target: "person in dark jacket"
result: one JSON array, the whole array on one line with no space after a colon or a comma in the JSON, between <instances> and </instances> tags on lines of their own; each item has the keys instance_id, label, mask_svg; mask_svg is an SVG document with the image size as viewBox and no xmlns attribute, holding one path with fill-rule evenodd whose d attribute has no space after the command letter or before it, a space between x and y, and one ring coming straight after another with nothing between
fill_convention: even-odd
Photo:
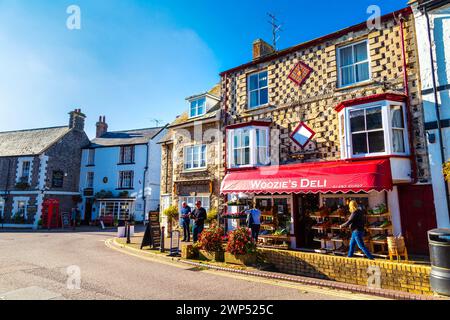
<instances>
[{"instance_id":1,"label":"person in dark jacket","mask_svg":"<svg viewBox=\"0 0 450 320\"><path fill-rule=\"evenodd\" d=\"M202 206L202 205L201 201L197 201L196 204L196 209L192 212L191 216L194 221L193 234L193 240L195 244L198 240L198 236L203 232L205 220L207 219L207 215L206 211Z\"/></svg>"},{"instance_id":2,"label":"person in dark jacket","mask_svg":"<svg viewBox=\"0 0 450 320\"><path fill-rule=\"evenodd\" d=\"M349 205L349 210L351 215L347 222L341 225L341 229L350 226L352 233L349 248L348 256L349 258L353 257L356 248L356 244L361 249L368 259L373 260L375 259L365 245L364 241L365 219L364 212L358 208L358 205L356 201L351 201Z\"/></svg>"},{"instance_id":3,"label":"person in dark jacket","mask_svg":"<svg viewBox=\"0 0 450 320\"><path fill-rule=\"evenodd\" d=\"M183 238L182 242L190 242L190 221L191 209L186 202L183 202L182 205L181 214L181 218L183 230Z\"/></svg>"}]
</instances>

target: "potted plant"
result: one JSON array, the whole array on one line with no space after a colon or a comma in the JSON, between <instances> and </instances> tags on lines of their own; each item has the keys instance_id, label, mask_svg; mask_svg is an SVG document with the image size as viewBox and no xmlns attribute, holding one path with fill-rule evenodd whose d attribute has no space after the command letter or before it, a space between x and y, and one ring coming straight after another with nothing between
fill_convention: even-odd
<instances>
[{"instance_id":1,"label":"potted plant","mask_svg":"<svg viewBox=\"0 0 450 320\"><path fill-rule=\"evenodd\" d=\"M247 228L239 228L235 230L228 233L228 238L225 255L225 262L228 263L242 265L254 265L256 262L257 255L256 257L256 245L251 236L251 230Z\"/></svg>"},{"instance_id":2,"label":"potted plant","mask_svg":"<svg viewBox=\"0 0 450 320\"><path fill-rule=\"evenodd\" d=\"M173 225L173 222L176 221L179 215L178 208L175 206L171 206L169 207L163 211L164 216L166 216L167 220L167 228L168 228L167 232L169 239L171 236L172 229Z\"/></svg>"},{"instance_id":3,"label":"potted plant","mask_svg":"<svg viewBox=\"0 0 450 320\"><path fill-rule=\"evenodd\" d=\"M222 243L224 234L223 228L216 226L205 230L200 234L198 243L199 245L199 255L200 259L205 260L219 261L222 262L224 261L224 252Z\"/></svg>"}]
</instances>

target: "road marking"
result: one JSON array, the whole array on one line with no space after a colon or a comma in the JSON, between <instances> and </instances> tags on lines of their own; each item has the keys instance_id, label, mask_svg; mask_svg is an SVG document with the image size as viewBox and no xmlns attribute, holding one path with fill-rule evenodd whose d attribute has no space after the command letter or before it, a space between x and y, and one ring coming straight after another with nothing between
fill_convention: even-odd
<instances>
[{"instance_id":1,"label":"road marking","mask_svg":"<svg viewBox=\"0 0 450 320\"><path fill-rule=\"evenodd\" d=\"M227 271L209 270L200 270L200 272L231 278L257 283L261 283L303 291L338 297L353 300L390 300L388 299L374 296L351 293L344 291L338 291L331 289L323 289L313 286L308 286L269 279L265 279L252 276L244 276L226 272ZM146 256L142 256L142 252L134 248L127 247L127 248L120 244L114 243L114 239L109 239L105 241L106 246L112 249L128 255L153 262L169 265L182 269L187 270L191 268L191 266L186 267L174 262L162 261L163 258L151 258ZM141 254L136 254L129 251L130 250L139 252ZM120 248L114 246L119 244Z\"/></svg>"}]
</instances>

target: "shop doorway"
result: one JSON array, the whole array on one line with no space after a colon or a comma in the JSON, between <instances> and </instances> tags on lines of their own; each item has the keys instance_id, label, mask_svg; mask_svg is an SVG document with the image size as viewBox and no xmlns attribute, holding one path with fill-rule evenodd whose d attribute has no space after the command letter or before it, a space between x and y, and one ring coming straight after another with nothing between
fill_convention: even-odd
<instances>
[{"instance_id":1,"label":"shop doorway","mask_svg":"<svg viewBox=\"0 0 450 320\"><path fill-rule=\"evenodd\" d=\"M414 186L414 185L398 186L398 188L402 230L409 253L429 255L427 232L437 227L433 193L431 185Z\"/></svg>"},{"instance_id":2,"label":"shop doorway","mask_svg":"<svg viewBox=\"0 0 450 320\"><path fill-rule=\"evenodd\" d=\"M301 194L303 195L294 196L294 209L296 213L294 223L296 241L297 248L308 249L315 249L321 245L318 243L314 242L314 233L311 228L315 223L314 219L310 218L311 213L318 211L320 202L320 198L319 195L309 194Z\"/></svg>"},{"instance_id":3,"label":"shop doorway","mask_svg":"<svg viewBox=\"0 0 450 320\"><path fill-rule=\"evenodd\" d=\"M93 198L86 198L85 207L84 217L83 224L88 226L92 219L92 218Z\"/></svg>"}]
</instances>

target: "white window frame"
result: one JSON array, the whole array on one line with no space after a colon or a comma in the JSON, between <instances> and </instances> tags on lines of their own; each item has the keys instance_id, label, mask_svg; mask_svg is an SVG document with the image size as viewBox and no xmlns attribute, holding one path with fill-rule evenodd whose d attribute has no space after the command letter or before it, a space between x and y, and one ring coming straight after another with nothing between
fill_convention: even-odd
<instances>
[{"instance_id":1,"label":"white window frame","mask_svg":"<svg viewBox=\"0 0 450 320\"><path fill-rule=\"evenodd\" d=\"M249 126L245 127L227 130L227 138L228 168L246 168L266 166L270 165L270 128L263 126ZM247 165L236 165L234 161L234 153L235 149L234 141L234 137L236 133L243 130L248 130L250 138L250 163ZM266 164L262 164L258 163L258 150L262 147L258 146L257 135L257 130L262 130L266 131L266 143L264 147L266 150L266 158L269 162Z\"/></svg>"},{"instance_id":2,"label":"white window frame","mask_svg":"<svg viewBox=\"0 0 450 320\"><path fill-rule=\"evenodd\" d=\"M386 100L371 103L353 106L345 108L339 113L339 132L341 139L341 157L343 159L359 158L394 155L395 156L410 156L406 109L405 103ZM369 153L358 155L353 155L352 138L350 120L350 112L352 111L376 107L378 106L382 108L382 121L384 136L385 152ZM403 135L405 147L405 152L402 153L398 152L394 152L393 142L392 125L390 115L391 106L395 106L402 106L402 110L404 127ZM343 127L346 132L341 132ZM343 126L342 121L346 121ZM344 139L345 145L342 141Z\"/></svg>"},{"instance_id":3,"label":"white window frame","mask_svg":"<svg viewBox=\"0 0 450 320\"><path fill-rule=\"evenodd\" d=\"M24 219L27 220L28 218L28 209L30 197L14 197L13 200L14 204L13 205L13 210L12 217L13 217L18 213L19 207L19 203L21 202L25 202L25 204Z\"/></svg>"},{"instance_id":4,"label":"white window frame","mask_svg":"<svg viewBox=\"0 0 450 320\"><path fill-rule=\"evenodd\" d=\"M364 40L345 45L337 48L337 59L336 63L338 72L338 88L343 88L350 87L354 85L363 84L372 80L372 74L371 61L369 41L366 39ZM367 49L367 60L362 62L354 63L346 67L352 66L352 70L353 70L355 82L344 85L342 83L342 70L341 61L341 50L351 47L352 48L361 43L366 43ZM369 75L369 79L361 81L356 81L356 65L366 63L368 63Z\"/></svg>"},{"instance_id":5,"label":"white window frame","mask_svg":"<svg viewBox=\"0 0 450 320\"><path fill-rule=\"evenodd\" d=\"M270 103L269 94L269 83L268 79L269 75L267 68L266 70L261 70L247 75L247 99L248 101L247 106L250 110L266 106ZM251 104L251 93L257 91L258 91L258 95L260 100L260 91L264 89L267 89L267 103L263 104L261 104L261 103L257 105L252 107ZM255 76L253 75L258 75L258 88L256 89L250 90L250 77ZM263 73L267 73L267 85L263 87L259 87L259 75Z\"/></svg>"},{"instance_id":6,"label":"white window frame","mask_svg":"<svg viewBox=\"0 0 450 320\"><path fill-rule=\"evenodd\" d=\"M20 182L22 177L23 177L23 169L24 163L28 162L30 163L29 172L27 179L29 180L25 181L29 184L31 184L32 175L33 171L33 157L26 157L22 158L19 158L18 161L17 171L16 178L16 182Z\"/></svg>"},{"instance_id":7,"label":"white window frame","mask_svg":"<svg viewBox=\"0 0 450 320\"><path fill-rule=\"evenodd\" d=\"M203 170L207 168L207 145L205 144L200 144L198 145L193 145L185 146L183 151L184 153L184 162L183 167L184 171L192 171ZM197 159L198 165L197 167L194 167L194 160L195 162L194 155L194 151L197 147L198 148L200 149L198 153L199 158ZM193 150L192 151L190 159L188 159L189 154L189 150ZM204 166L202 166L202 155L204 155ZM187 169L187 163L191 163L191 167Z\"/></svg>"},{"instance_id":8,"label":"white window frame","mask_svg":"<svg viewBox=\"0 0 450 320\"><path fill-rule=\"evenodd\" d=\"M5 202L5 201L1 196L0 199L0 217L3 218L4 218Z\"/></svg>"},{"instance_id":9,"label":"white window frame","mask_svg":"<svg viewBox=\"0 0 450 320\"><path fill-rule=\"evenodd\" d=\"M189 103L189 118L194 118L202 116L205 114L206 114L207 104L207 100L205 96L203 97L199 97L195 99L188 101ZM201 114L199 111L199 106L198 102L200 101L203 100L204 102L203 107L203 111ZM192 105L194 103L196 103L195 110L195 115L192 115L192 110L194 109Z\"/></svg>"},{"instance_id":10,"label":"white window frame","mask_svg":"<svg viewBox=\"0 0 450 320\"><path fill-rule=\"evenodd\" d=\"M90 171L86 173L86 188L88 188L92 189L94 187L94 183L95 173L91 171ZM91 181L90 177L92 177L92 181ZM91 182L93 183L90 183Z\"/></svg>"},{"instance_id":11,"label":"white window frame","mask_svg":"<svg viewBox=\"0 0 450 320\"><path fill-rule=\"evenodd\" d=\"M134 189L134 171L132 170L126 170L124 171L119 171L118 188L121 189ZM125 178L125 174L130 174L130 178L129 176L130 181L130 185L128 186L124 185Z\"/></svg>"},{"instance_id":12,"label":"white window frame","mask_svg":"<svg viewBox=\"0 0 450 320\"><path fill-rule=\"evenodd\" d=\"M95 165L95 156L96 150L94 149L88 149L87 156L87 164L88 166L92 166Z\"/></svg>"}]
</instances>

